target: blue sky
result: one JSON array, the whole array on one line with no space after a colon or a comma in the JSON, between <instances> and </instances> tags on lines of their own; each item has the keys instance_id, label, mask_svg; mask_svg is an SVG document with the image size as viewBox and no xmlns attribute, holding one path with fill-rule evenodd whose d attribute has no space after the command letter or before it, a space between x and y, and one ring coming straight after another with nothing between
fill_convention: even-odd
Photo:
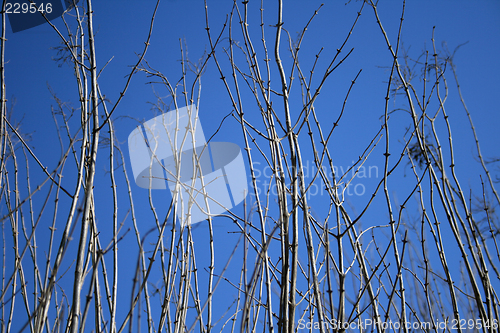
<instances>
[{"instance_id":1,"label":"blue sky","mask_svg":"<svg viewBox=\"0 0 500 333\"><path fill-rule=\"evenodd\" d=\"M451 50L464 43L454 58L464 98L472 115L485 158L500 157L498 146L499 138L500 109L496 99L500 86L498 78L500 71L500 2L496 1L413 1L406 4L402 40L411 57L417 58L425 48L432 50L431 38L434 25L436 45L441 49L444 41ZM47 23L18 33L7 32L5 73L9 103L15 101L13 119L22 122L21 128L24 133L31 133L30 145L41 161L51 170L58 164L60 149L51 112L53 101L48 84L62 101L77 107L78 97L72 69L69 65L55 62L56 51L50 48L60 45L60 39ZM334 120L352 79L362 70L349 99L345 115L336 133L334 164L345 169L349 168L380 128L384 107L384 99L391 58L370 8L365 8L346 50L354 48L353 53L325 85L316 106L326 127ZM125 85L129 73L143 49L155 1L113 1L94 2L94 27L96 35L97 62L99 70L110 60L99 79L101 91L114 103ZM181 76L179 40L185 43L190 61L197 62L208 48L203 1L183 1L167 0L160 3L146 60L175 83ZM346 36L361 4L358 0L349 3L326 1L308 30L300 54L302 67L309 69L318 51L324 47L318 73L325 69L330 58ZM141 72L134 76L126 94L114 114L116 134L125 155L130 179L132 175L126 143L128 135L140 122L155 116L148 102L155 102L155 95L147 77ZM457 172L464 184L478 190L478 165L474 160L474 141L464 111L458 99L454 81L449 75L450 96L446 105L453 129L456 158L460 163ZM233 109L215 66L211 61L202 77L200 117L207 138L217 130L221 121ZM284 3L284 27L294 38L322 2L318 1L293 1ZM217 266L221 269L237 239L230 231L236 230L223 219L215 219ZM394 44L402 6L398 0L380 1L379 13L385 28ZM211 28L214 34L219 31L232 6L232 1L208 1ZM155 225L148 215L147 191L132 184L144 233ZM213 140L238 143L243 148L243 140L236 121L229 118ZM410 123L402 111L392 114L394 149L398 154L402 146L396 146ZM369 179L356 179L366 190L366 194L349 198L353 204L362 204L368 201L370 189L381 179L374 176ZM251 1L250 31L259 39L259 2ZM97 165L97 180L103 182L107 181L106 171L108 167L107 152L102 152ZM207 246L207 226L203 223L197 227L195 236L200 248ZM268 2L264 13L266 22L273 25L277 16L274 2ZM166 213L169 193L155 193L159 212ZM380 165L383 151L379 146L366 166ZM401 185L393 188L400 200L406 197L405 180L401 180ZM124 266L123 271L128 280L123 282L125 292L130 282L132 267ZM200 251L199 260L202 267L208 267L206 254ZM265 27L270 42L274 36L274 27ZM65 30L61 18L52 21L58 29ZM235 266L227 274L237 279L239 272ZM109 231L104 218L100 223L103 234ZM110 207L98 207L104 216L110 213ZM397 100L391 107L404 107L404 101ZM158 93L166 95L165 88L154 86ZM122 301L128 301L130 293L124 292ZM222 290L233 293L229 286L223 285ZM119 220L126 218L126 211L121 211ZM284 64L290 64L290 58L284 55ZM136 254L132 251L126 255L136 259ZM282 53L286 54L286 44L282 43ZM242 204L234 210L241 213ZM73 186L68 177L67 187ZM127 238L134 242L131 232ZM31 169L38 168L32 161ZM221 44L227 47L227 39ZM130 226L130 217L125 223Z\"/></svg>"},{"instance_id":2,"label":"blue sky","mask_svg":"<svg viewBox=\"0 0 500 333\"><path fill-rule=\"evenodd\" d=\"M498 114L492 101L499 84L495 74L500 71L496 56L499 46L500 25L497 20L500 6L496 1L469 2L465 1L452 2L448 1L407 3L402 42L416 57L424 47L430 48L432 27L436 26L436 44L446 41L451 50L460 44L468 42L457 54L455 60L465 100L474 114L475 123L481 136L485 136L482 144L486 156L495 156L495 142L499 141L495 120ZM49 25L45 24L16 34L8 33L6 74L8 86L7 95L16 98L16 113L20 118L24 115L23 129L41 137L53 135L52 118L40 110L48 110L53 102L47 87L48 83L63 101L70 101L74 86L71 69L67 66L58 67L52 59L56 53L51 47L59 45L60 40ZM153 1L142 2L140 6L130 1L121 2L119 6L111 1L95 4L96 47L98 65L102 66L113 57L100 77L102 90L111 101L116 101L132 65L137 61L136 54L142 51L154 5ZM387 73L377 66L387 66L390 56L383 42L382 36L375 24L372 12L365 10L354 34L347 46L356 48L346 64L324 89L326 95L343 82L345 74L349 81L359 69L363 69L351 102L354 110L345 116L356 115L353 119L358 125L372 123L381 115L377 110ZM151 42L146 58L152 66L168 76L179 75L179 39L185 39L191 61L197 61L207 47L203 4L196 1L165 1L160 4ZM353 2L347 5L327 1L313 22L306 36L301 52L301 58L307 66L321 46L326 47L322 54L330 54L347 33L359 3ZM214 96L225 96L214 67L210 65L202 80L202 106L211 106L199 112L206 132L215 131L222 117L230 111L229 100ZM148 119L148 101L154 100L151 87L146 85L147 79L139 73L133 80L129 90L115 114ZM294 37L321 2L317 1L302 2L292 1L285 6L284 18L287 29ZM390 35L394 38L399 21L393 18L401 12L401 5L395 0L378 5L381 18ZM209 8L212 30L219 30L226 13L230 11L231 2L214 1ZM125 138L135 124L131 123L117 124L118 135ZM275 20L272 6L264 12L269 21ZM61 19L53 21L59 29L64 29ZM211 115L204 119L205 112ZM43 148L44 153L51 151Z\"/></svg>"}]
</instances>

